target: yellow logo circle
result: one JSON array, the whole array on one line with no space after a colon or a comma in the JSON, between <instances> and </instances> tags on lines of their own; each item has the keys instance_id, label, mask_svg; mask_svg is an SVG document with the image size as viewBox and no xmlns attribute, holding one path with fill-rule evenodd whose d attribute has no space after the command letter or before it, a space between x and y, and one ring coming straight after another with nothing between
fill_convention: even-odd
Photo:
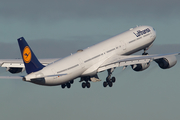
<instances>
[{"instance_id":1,"label":"yellow logo circle","mask_svg":"<svg viewBox=\"0 0 180 120\"><path fill-rule=\"evenodd\" d=\"M31 51L29 47L27 46L26 46L23 51L23 59L25 63L29 63L31 60Z\"/></svg>"}]
</instances>

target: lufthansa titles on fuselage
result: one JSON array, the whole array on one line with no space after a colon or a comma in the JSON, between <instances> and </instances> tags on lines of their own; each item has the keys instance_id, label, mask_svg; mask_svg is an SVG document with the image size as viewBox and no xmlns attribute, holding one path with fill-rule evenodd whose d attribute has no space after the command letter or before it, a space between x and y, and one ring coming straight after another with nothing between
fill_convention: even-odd
<instances>
[{"instance_id":1,"label":"lufthansa titles on fuselage","mask_svg":"<svg viewBox=\"0 0 180 120\"><path fill-rule=\"evenodd\" d=\"M149 33L151 30L148 28L143 30L138 30L137 33L132 32L137 36L135 37L138 37L145 34Z\"/></svg>"}]
</instances>

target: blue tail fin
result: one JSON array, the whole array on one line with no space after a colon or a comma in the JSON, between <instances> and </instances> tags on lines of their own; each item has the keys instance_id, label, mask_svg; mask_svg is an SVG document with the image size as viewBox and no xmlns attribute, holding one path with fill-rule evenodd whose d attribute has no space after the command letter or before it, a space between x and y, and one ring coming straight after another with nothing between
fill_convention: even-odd
<instances>
[{"instance_id":1,"label":"blue tail fin","mask_svg":"<svg viewBox=\"0 0 180 120\"><path fill-rule=\"evenodd\" d=\"M23 61L24 61L24 63L27 74L29 74L33 72L39 71L40 70L44 67L39 61L36 57L31 49L23 37L22 37L18 39L17 38L20 49Z\"/></svg>"}]
</instances>

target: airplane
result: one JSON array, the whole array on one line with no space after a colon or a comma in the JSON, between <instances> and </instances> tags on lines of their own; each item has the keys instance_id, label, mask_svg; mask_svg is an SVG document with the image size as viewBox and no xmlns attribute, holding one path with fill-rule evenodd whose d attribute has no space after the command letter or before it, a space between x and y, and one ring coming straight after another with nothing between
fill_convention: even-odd
<instances>
[{"instance_id":1,"label":"airplane","mask_svg":"<svg viewBox=\"0 0 180 120\"><path fill-rule=\"evenodd\" d=\"M177 62L176 55L180 55L180 52L174 53L148 55L147 51L152 45L156 37L156 32L154 28L150 26L137 26L126 31L116 36L101 42L85 49L79 50L75 53L68 56L64 58L48 59L40 59L38 60L30 47L23 37L17 39L21 53L23 59L0 59L0 63L1 67L6 67L8 71L14 74L26 71L27 75L23 76L0 76L2 78L7 78L20 79L20 78L24 81L46 86L52 86L61 85L62 88L70 88L76 78L80 78L80 82L82 82L82 88L90 88L91 86L90 81L94 82L101 81L98 76L98 73L105 71L107 71L107 75L106 79L103 83L103 87L112 87L116 80L116 78L111 76L116 67L123 67L123 71L127 66L131 66L134 71L142 71L148 68L153 60L158 64L161 69L167 69L173 67ZM130 55L137 52L143 50L142 55Z\"/></svg>"}]
</instances>

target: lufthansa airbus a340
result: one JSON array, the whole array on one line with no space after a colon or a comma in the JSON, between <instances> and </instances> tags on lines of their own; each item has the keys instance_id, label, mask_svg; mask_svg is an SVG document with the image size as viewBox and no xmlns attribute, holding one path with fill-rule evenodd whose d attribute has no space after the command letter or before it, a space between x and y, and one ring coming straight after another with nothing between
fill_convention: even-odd
<instances>
[{"instance_id":1,"label":"lufthansa airbus a340","mask_svg":"<svg viewBox=\"0 0 180 120\"><path fill-rule=\"evenodd\" d=\"M85 87L90 88L90 81L96 82L101 80L98 77L98 73L103 71L107 71L107 75L106 79L103 83L103 87L112 87L114 82L116 81L115 77L112 77L112 74L116 67L123 67L124 70L127 66L131 66L134 71L142 71L148 68L153 60L158 64L161 69L167 69L173 67L177 62L176 55L179 55L180 53L162 54L148 55L147 51L152 45L156 37L156 32L154 28L150 26L138 26L109 39L87 48L82 50L78 50L75 54L70 55L62 59L40 59L38 60L32 50L23 37L19 38L18 41L22 57L22 59L1 59L0 61L1 67L6 67L9 72L13 73L17 73L21 72L25 70L27 74L26 76L12 77L13 78L22 78L22 80L40 85L51 86L61 85L63 89L64 87L70 88L76 78L80 78L80 82L82 82L82 87L85 88ZM140 55L130 55L141 50L145 51ZM1 76L1 78L12 78L5 76Z\"/></svg>"}]
</instances>

